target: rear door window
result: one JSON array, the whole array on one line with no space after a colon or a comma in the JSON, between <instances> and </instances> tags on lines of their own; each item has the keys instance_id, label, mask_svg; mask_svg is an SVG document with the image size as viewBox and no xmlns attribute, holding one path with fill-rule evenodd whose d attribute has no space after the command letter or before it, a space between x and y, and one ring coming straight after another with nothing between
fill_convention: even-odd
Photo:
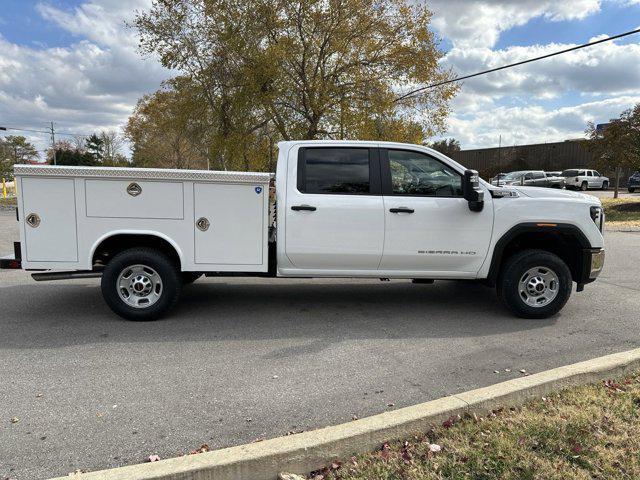
<instances>
[{"instance_id":1,"label":"rear door window","mask_svg":"<svg viewBox=\"0 0 640 480\"><path fill-rule=\"evenodd\" d=\"M370 148L333 148L329 147L315 148L311 147L301 149L298 162L298 190L303 193L316 194L372 194L371 183Z\"/></svg>"}]
</instances>

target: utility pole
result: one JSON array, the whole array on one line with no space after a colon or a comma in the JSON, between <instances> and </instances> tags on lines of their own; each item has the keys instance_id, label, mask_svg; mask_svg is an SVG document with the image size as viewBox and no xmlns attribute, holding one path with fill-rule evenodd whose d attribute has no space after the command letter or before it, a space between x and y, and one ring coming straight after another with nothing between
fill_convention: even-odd
<instances>
[{"instance_id":1,"label":"utility pole","mask_svg":"<svg viewBox=\"0 0 640 480\"><path fill-rule=\"evenodd\" d=\"M51 137L51 141L53 156L54 165L57 165L56 151L55 148L55 133L54 126L53 122L51 122L50 127Z\"/></svg>"}]
</instances>

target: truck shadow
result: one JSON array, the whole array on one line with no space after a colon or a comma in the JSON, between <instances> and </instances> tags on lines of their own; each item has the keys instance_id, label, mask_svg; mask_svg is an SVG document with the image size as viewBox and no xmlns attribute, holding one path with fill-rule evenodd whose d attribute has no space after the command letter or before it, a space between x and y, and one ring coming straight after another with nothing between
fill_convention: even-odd
<instances>
[{"instance_id":1,"label":"truck shadow","mask_svg":"<svg viewBox=\"0 0 640 480\"><path fill-rule=\"evenodd\" d=\"M4 310L0 324L0 349L58 347L94 343L203 341L293 339L309 339L301 349L306 353L320 352L326 345L348 339L400 339L476 337L537 329L554 324L558 317L542 320L525 320L514 317L499 304L494 290L477 284L441 281L433 285L413 284L407 281L380 282L376 281L342 281L242 279L204 279L185 288L181 301L166 319L154 322L128 322L112 314L102 300L98 282L93 281L80 284L55 284L23 285L0 288L0 303ZM275 352L275 356L290 356L302 347L292 347L294 351Z\"/></svg>"}]
</instances>

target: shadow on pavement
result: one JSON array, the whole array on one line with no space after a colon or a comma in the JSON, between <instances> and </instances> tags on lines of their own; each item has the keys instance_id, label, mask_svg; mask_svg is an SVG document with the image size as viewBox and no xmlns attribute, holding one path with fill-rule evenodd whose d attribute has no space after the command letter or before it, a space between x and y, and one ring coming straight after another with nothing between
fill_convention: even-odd
<instances>
[{"instance_id":1,"label":"shadow on pavement","mask_svg":"<svg viewBox=\"0 0 640 480\"><path fill-rule=\"evenodd\" d=\"M347 339L472 337L536 329L555 323L556 319L526 320L514 317L499 304L494 290L477 284L441 281L433 285L415 285L408 282L374 283L281 283L277 280L257 280L241 283L204 280L186 287L181 300L168 318L154 322L128 322L112 314L103 302L98 285L59 284L10 286L0 289L0 303L3 307L3 317L0 321L0 348L52 348L94 343L252 340L296 338L309 338L304 354L321 351L325 345ZM285 357L295 352L279 352Z\"/></svg>"}]
</instances>

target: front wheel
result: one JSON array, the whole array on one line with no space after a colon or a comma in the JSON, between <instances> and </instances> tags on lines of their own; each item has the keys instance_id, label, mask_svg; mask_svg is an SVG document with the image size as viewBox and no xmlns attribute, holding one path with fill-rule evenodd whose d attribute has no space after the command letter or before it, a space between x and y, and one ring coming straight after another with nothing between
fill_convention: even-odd
<instances>
[{"instance_id":1,"label":"front wheel","mask_svg":"<svg viewBox=\"0 0 640 480\"><path fill-rule=\"evenodd\" d=\"M509 258L503 268L497 285L498 295L502 302L517 316L524 318L542 319L553 315L562 309L570 297L572 286L572 279L570 270L563 260L556 255L546 251L533 249L520 252Z\"/></svg>"},{"instance_id":2,"label":"front wheel","mask_svg":"<svg viewBox=\"0 0 640 480\"><path fill-rule=\"evenodd\" d=\"M108 263L103 272L101 286L103 297L113 312L128 320L139 321L156 320L165 314L178 300L182 285L182 281L178 267L164 254L154 249L148 248L133 248L119 253Z\"/></svg>"}]
</instances>

